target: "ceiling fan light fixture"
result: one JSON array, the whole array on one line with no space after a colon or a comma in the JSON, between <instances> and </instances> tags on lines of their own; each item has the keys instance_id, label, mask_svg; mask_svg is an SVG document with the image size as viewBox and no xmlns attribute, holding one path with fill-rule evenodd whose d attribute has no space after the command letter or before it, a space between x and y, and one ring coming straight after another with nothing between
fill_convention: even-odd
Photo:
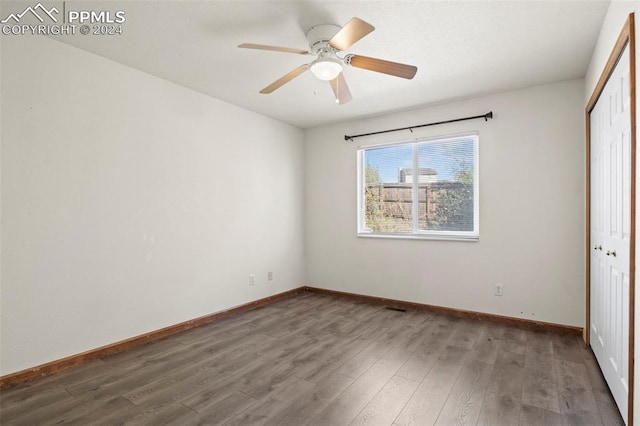
<instances>
[{"instance_id":1,"label":"ceiling fan light fixture","mask_svg":"<svg viewBox=\"0 0 640 426\"><path fill-rule=\"evenodd\" d=\"M310 69L317 78L324 81L330 81L336 78L342 71L342 67L341 62L337 59L324 57L320 57L311 63Z\"/></svg>"}]
</instances>

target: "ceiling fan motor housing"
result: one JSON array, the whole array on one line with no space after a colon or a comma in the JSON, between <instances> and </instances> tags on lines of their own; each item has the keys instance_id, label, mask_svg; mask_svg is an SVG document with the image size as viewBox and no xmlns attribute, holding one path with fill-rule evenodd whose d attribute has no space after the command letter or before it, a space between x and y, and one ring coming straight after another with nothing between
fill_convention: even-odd
<instances>
[{"instance_id":1,"label":"ceiling fan motor housing","mask_svg":"<svg viewBox=\"0 0 640 426\"><path fill-rule=\"evenodd\" d=\"M341 29L341 27L333 24L320 24L322 25L317 25L310 28L306 35L309 44L310 52L315 55L316 55L322 52L335 51L329 44L329 42Z\"/></svg>"}]
</instances>

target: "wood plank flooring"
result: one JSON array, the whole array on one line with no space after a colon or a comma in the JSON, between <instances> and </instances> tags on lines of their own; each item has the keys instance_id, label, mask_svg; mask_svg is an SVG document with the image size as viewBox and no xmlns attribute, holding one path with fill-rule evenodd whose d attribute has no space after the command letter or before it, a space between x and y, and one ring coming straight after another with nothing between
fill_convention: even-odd
<instances>
[{"instance_id":1,"label":"wood plank flooring","mask_svg":"<svg viewBox=\"0 0 640 426\"><path fill-rule=\"evenodd\" d=\"M178 425L216 424L235 425L458 425L614 425L623 423L591 352L578 337L526 330L509 326L418 311L401 312L370 304L324 295L307 293L46 377L0 391L0 422L4 425L42 425L53 424L104 425L128 424L143 425L173 424Z\"/></svg>"}]
</instances>

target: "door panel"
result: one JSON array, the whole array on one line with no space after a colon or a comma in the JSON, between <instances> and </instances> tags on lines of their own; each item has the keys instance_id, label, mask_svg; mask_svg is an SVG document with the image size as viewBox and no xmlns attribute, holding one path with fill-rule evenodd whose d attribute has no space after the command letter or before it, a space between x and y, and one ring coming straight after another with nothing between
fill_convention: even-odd
<instances>
[{"instance_id":1,"label":"door panel","mask_svg":"<svg viewBox=\"0 0 640 426\"><path fill-rule=\"evenodd\" d=\"M630 186L631 154L631 124L629 90L629 56L626 48L590 115L591 191L590 255L591 309L590 329L592 334L591 346L622 415L626 422L628 400L629 306L629 280L631 224L631 190Z\"/></svg>"}]
</instances>

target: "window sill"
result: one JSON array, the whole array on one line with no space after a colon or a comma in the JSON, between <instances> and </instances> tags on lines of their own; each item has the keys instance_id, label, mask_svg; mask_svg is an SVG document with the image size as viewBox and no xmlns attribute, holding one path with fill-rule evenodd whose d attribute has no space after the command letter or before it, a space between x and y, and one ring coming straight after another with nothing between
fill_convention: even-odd
<instances>
[{"instance_id":1,"label":"window sill","mask_svg":"<svg viewBox=\"0 0 640 426\"><path fill-rule=\"evenodd\" d=\"M444 235L423 235L409 234L405 235L399 234L391 234L369 233L359 233L356 235L360 238L369 238L392 239L426 240L447 241L470 242L479 242L479 236Z\"/></svg>"}]
</instances>

